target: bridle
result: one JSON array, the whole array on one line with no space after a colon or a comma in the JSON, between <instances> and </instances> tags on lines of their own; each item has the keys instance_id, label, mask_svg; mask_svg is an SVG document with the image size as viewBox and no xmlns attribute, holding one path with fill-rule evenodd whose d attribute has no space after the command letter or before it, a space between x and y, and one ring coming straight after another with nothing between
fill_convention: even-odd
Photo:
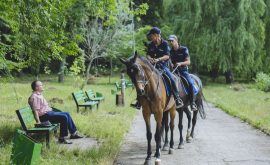
<instances>
[{"instance_id":1,"label":"bridle","mask_svg":"<svg viewBox=\"0 0 270 165\"><path fill-rule=\"evenodd\" d=\"M157 93L159 87L160 75L158 74L157 73L158 77L158 83L156 91L151 100L150 100L148 95L148 91L147 89L147 93L145 93L150 80L152 77L154 73L154 71L153 69L151 75L146 82L145 77L145 71L142 66L138 63L135 62L134 64L139 68L139 72L141 76L141 81L137 81L136 77L135 80L134 84L135 82L135 84L142 83L143 93L137 95L142 96L144 96L149 103L150 109L152 113L151 104L151 102L154 98ZM154 65L154 69L156 66L156 62Z\"/></svg>"}]
</instances>

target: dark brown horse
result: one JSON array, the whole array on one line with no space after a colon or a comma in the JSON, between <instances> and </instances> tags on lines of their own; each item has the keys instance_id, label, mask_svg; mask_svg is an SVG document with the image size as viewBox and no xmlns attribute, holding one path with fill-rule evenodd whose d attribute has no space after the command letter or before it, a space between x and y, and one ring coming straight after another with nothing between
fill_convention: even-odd
<instances>
[{"instance_id":1,"label":"dark brown horse","mask_svg":"<svg viewBox=\"0 0 270 165\"><path fill-rule=\"evenodd\" d=\"M147 136L148 144L147 156L144 164L150 164L151 156L152 153L151 148L151 142L152 136L150 124L150 117L152 113L156 121L156 131L155 135L156 147L156 152L155 156L156 156L155 164L161 164L160 154L161 142L161 125L163 116L163 112L168 111L170 112L170 122L171 136L169 153L171 153L175 150L173 148L174 143L173 138L174 120L176 112L175 102L173 97L166 94L166 89L159 71L155 68L153 66L145 57L139 56L138 57L136 52L135 55L131 57L126 61L121 58L120 57L120 61L126 65L127 69L127 74L131 79L136 88L137 93L139 97L139 100L142 106L142 112L146 125ZM166 107L166 102L169 96L171 97L169 102Z\"/></svg>"},{"instance_id":2,"label":"dark brown horse","mask_svg":"<svg viewBox=\"0 0 270 165\"><path fill-rule=\"evenodd\" d=\"M179 123L178 127L180 132L180 141L178 147L180 149L184 148L183 138L182 134L183 126L182 124L183 120L183 112L185 112L187 116L188 120L188 128L186 137L186 141L189 143L193 141L194 129L196 124L198 111L204 120L206 116L204 109L202 99L203 95L202 90L202 83L201 81L196 75L190 74L191 78L194 82L198 88L198 92L196 95L195 102L198 108L198 110L197 111L193 111L192 126L192 130L191 127L191 113L188 108L190 104L189 98L187 94L186 96L185 90L178 75L174 74L177 78L178 86L178 90L180 97L184 103L183 107L177 109L177 110L179 114ZM162 123L162 127L165 128L165 142L163 147L163 151L168 149L168 135L167 137L168 129L168 115L164 114L163 122Z\"/></svg>"}]
</instances>

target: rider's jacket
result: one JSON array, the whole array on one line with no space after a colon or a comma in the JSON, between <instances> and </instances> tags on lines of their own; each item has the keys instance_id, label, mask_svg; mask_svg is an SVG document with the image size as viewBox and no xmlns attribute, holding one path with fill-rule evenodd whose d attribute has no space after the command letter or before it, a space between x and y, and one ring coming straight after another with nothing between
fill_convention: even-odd
<instances>
[{"instance_id":1,"label":"rider's jacket","mask_svg":"<svg viewBox=\"0 0 270 165\"><path fill-rule=\"evenodd\" d=\"M172 63L174 64L180 62L185 62L187 57L189 57L189 53L187 48L180 45L179 44L179 49L175 51L173 48L173 46L170 51L171 59ZM186 66L181 66L181 70L183 71L187 71L188 69L188 67Z\"/></svg>"},{"instance_id":2,"label":"rider's jacket","mask_svg":"<svg viewBox=\"0 0 270 165\"><path fill-rule=\"evenodd\" d=\"M153 41L151 41L148 45L147 51L147 55L150 55L152 59L153 58L157 58L156 59L164 56L165 55L170 55L170 51L169 46L167 41L161 38L161 44L156 47ZM163 67L167 67L166 62L168 61L166 60L164 61L159 61L158 63L162 64Z\"/></svg>"}]
</instances>

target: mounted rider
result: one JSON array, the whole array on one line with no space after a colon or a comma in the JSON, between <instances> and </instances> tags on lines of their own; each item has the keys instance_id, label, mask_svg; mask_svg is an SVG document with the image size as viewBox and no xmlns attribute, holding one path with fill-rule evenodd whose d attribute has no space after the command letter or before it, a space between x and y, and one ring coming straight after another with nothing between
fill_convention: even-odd
<instances>
[{"instance_id":1,"label":"mounted rider","mask_svg":"<svg viewBox=\"0 0 270 165\"><path fill-rule=\"evenodd\" d=\"M189 53L187 48L182 46L178 44L178 40L176 36L175 35L171 35L168 40L172 46L171 51L170 49L171 60L174 66L175 67L179 66L178 67L177 69L180 74L186 78L189 84L188 94L190 99L191 110L194 111L198 110L197 109L197 107L195 103L195 95L194 93L192 81L190 76L188 72L188 67L186 66L190 65L190 58Z\"/></svg>"},{"instance_id":2,"label":"mounted rider","mask_svg":"<svg viewBox=\"0 0 270 165\"><path fill-rule=\"evenodd\" d=\"M173 96L174 96L176 107L179 108L183 106L183 103L178 93L177 87L172 74L168 68L166 64L166 61L170 58L169 55L169 47L168 42L160 37L160 33L161 33L160 29L156 27L153 27L147 35L150 35L150 37L152 41L148 44L147 53L147 58L152 64L157 63L156 68L160 70L165 71L172 83ZM131 104L130 106L137 109L140 109L141 106L139 101L138 100L138 95L137 97L137 101L135 104Z\"/></svg>"}]
</instances>

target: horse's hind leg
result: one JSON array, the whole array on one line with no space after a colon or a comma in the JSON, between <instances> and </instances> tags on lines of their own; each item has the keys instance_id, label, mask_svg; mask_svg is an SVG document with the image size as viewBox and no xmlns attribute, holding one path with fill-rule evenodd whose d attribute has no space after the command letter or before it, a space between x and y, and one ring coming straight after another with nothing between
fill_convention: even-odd
<instances>
[{"instance_id":1,"label":"horse's hind leg","mask_svg":"<svg viewBox=\"0 0 270 165\"><path fill-rule=\"evenodd\" d=\"M193 111L192 125L192 128L190 136L191 136L193 139L195 126L196 124L198 111Z\"/></svg>"},{"instance_id":2,"label":"horse's hind leg","mask_svg":"<svg viewBox=\"0 0 270 165\"><path fill-rule=\"evenodd\" d=\"M170 124L171 136L170 145L169 154L172 154L174 150L173 146L174 144L173 136L174 126L174 121L176 113L175 109L173 110L171 110L170 113Z\"/></svg>"},{"instance_id":3,"label":"horse's hind leg","mask_svg":"<svg viewBox=\"0 0 270 165\"><path fill-rule=\"evenodd\" d=\"M190 137L191 131L191 112L187 109L189 108L184 108L184 113L185 111L188 121L188 127L187 131L186 140L188 143L191 143L193 140L191 136Z\"/></svg>"},{"instance_id":4,"label":"horse's hind leg","mask_svg":"<svg viewBox=\"0 0 270 165\"><path fill-rule=\"evenodd\" d=\"M184 148L183 139L182 131L183 129L182 121L183 119L183 112L182 107L181 109L177 109L177 110L179 114L179 122L178 126L180 133L180 141L178 147L178 149L183 149Z\"/></svg>"},{"instance_id":5,"label":"horse's hind leg","mask_svg":"<svg viewBox=\"0 0 270 165\"><path fill-rule=\"evenodd\" d=\"M165 140L164 142L163 149L161 150L165 151L169 150L168 139L168 132L169 128L168 123L168 115L169 111L167 111L163 113L162 126L162 133L164 129L165 126Z\"/></svg>"}]
</instances>

